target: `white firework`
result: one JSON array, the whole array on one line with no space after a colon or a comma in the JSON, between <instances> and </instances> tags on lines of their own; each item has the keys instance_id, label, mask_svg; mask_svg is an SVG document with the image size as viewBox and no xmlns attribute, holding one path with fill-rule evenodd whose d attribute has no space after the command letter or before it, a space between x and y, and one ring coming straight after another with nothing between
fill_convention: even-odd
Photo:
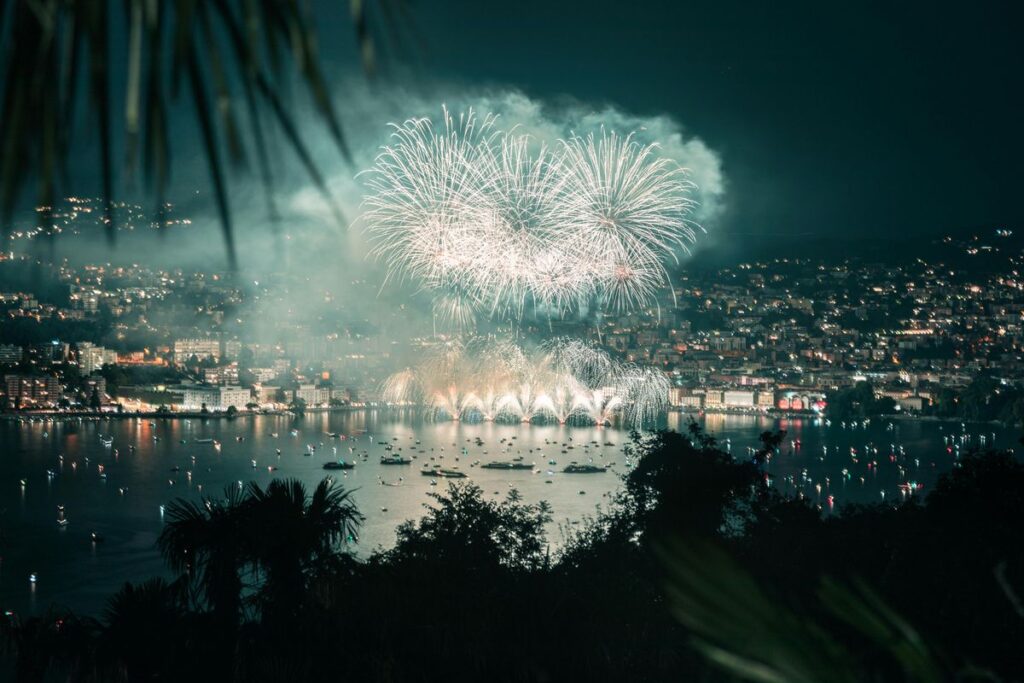
<instances>
[{"instance_id":1,"label":"white firework","mask_svg":"<svg viewBox=\"0 0 1024 683\"><path fill-rule=\"evenodd\" d=\"M478 122L472 112L454 119L445 109L442 130L436 131L430 119L416 119L393 127L393 144L379 153L372 173L367 176L368 193L365 200L363 219L372 229L376 255L388 260L388 275L411 279L431 289L442 289L450 283L457 283L473 266L473 255L465 248L464 229L483 223L483 201L478 175L479 161L476 156L491 147L495 133L491 116Z\"/></svg>"},{"instance_id":2,"label":"white firework","mask_svg":"<svg viewBox=\"0 0 1024 683\"><path fill-rule=\"evenodd\" d=\"M394 127L391 144L383 147L372 168L362 175L367 189L361 223L373 246L373 254L386 265L389 278L413 283L434 295L439 315L456 327L472 329L479 314L518 321L529 311L555 317L590 307L619 312L655 305L657 292L669 284L667 266L694 242L699 227L688 217L695 204L686 170L658 155L657 145L642 145L632 136L603 131L583 137L573 136L548 147L516 130L500 131L493 116L478 118L471 112L455 117L444 109L441 126L436 128L428 119L416 119Z\"/></svg>"}]
</instances>

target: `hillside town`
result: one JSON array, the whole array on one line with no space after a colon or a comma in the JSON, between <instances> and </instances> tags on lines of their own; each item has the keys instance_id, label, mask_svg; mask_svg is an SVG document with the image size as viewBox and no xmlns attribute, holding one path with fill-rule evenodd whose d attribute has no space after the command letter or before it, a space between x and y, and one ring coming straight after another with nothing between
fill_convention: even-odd
<instances>
[{"instance_id":1,"label":"hillside town","mask_svg":"<svg viewBox=\"0 0 1024 683\"><path fill-rule=\"evenodd\" d=\"M535 320L524 324L523 335L583 335L621 360L657 367L671 379L669 406L680 411L826 413L831 399L866 385L869 406L843 404L857 416L876 412L1015 420L1024 415L1024 400L1018 407L1017 384L1024 375L1024 280L1020 253L1006 230L981 237L943 239L936 257L897 260L780 258L705 270L688 263L674 275L675 288L662 296L658 309L622 316L604 314L580 320ZM227 272L197 272L104 264L76 266L63 261L41 289L4 287L0 294L0 360L4 411L207 412L334 408L382 404L381 384L392 371L446 338L429 324L429 316L401 308L365 305L378 295L373 285L360 280L320 281L308 275L273 274L264 281L245 281ZM12 251L0 256L0 282L12 282L32 265L30 258Z\"/></svg>"}]
</instances>

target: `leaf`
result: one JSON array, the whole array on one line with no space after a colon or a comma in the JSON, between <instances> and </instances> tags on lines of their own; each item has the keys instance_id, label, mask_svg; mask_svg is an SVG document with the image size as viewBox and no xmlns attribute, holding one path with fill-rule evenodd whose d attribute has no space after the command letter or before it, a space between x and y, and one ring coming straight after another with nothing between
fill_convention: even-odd
<instances>
[{"instance_id":1,"label":"leaf","mask_svg":"<svg viewBox=\"0 0 1024 683\"><path fill-rule=\"evenodd\" d=\"M747 574L735 564L723 550L705 541L676 541L656 550L668 573L667 591L675 616L693 632L695 647L716 664L743 680L763 682L816 683L823 680L855 682L859 680L851 653L815 624L794 614L767 596Z\"/></svg>"},{"instance_id":2,"label":"leaf","mask_svg":"<svg viewBox=\"0 0 1024 683\"><path fill-rule=\"evenodd\" d=\"M231 268L235 268L237 264L231 220L220 158L217 143L215 124L210 114L209 105L201 72L193 51L188 61L188 74L192 89L193 100L200 128L221 221L222 231L224 236Z\"/></svg>"},{"instance_id":3,"label":"leaf","mask_svg":"<svg viewBox=\"0 0 1024 683\"><path fill-rule=\"evenodd\" d=\"M126 159L130 169L134 162L140 127L140 113L142 66L143 17L144 13L143 0L128 0L129 26L128 55L128 65L125 100Z\"/></svg>"},{"instance_id":4,"label":"leaf","mask_svg":"<svg viewBox=\"0 0 1024 683\"><path fill-rule=\"evenodd\" d=\"M881 649L887 651L900 666L910 681L945 681L941 668L917 631L900 617L863 581L855 581L852 590L826 576L818 592L822 603L837 617L871 640Z\"/></svg>"},{"instance_id":5,"label":"leaf","mask_svg":"<svg viewBox=\"0 0 1024 683\"><path fill-rule=\"evenodd\" d=\"M281 127L307 172L322 195L339 226L343 227L347 224L340 209L337 205L317 167L301 139L291 118L277 96L261 76L257 81L261 93L271 105L271 109L276 115Z\"/></svg>"},{"instance_id":6,"label":"leaf","mask_svg":"<svg viewBox=\"0 0 1024 683\"><path fill-rule=\"evenodd\" d=\"M209 18L206 5L202 5L202 10L200 14L200 25L207 50L207 58L215 89L216 103L216 110L220 115L221 123L225 131L227 147L231 160L239 166L244 166L245 155L233 109L231 95L219 50L209 24Z\"/></svg>"},{"instance_id":7,"label":"leaf","mask_svg":"<svg viewBox=\"0 0 1024 683\"><path fill-rule=\"evenodd\" d=\"M834 627L826 629L817 619L797 614L765 594L753 579L719 547L702 541L684 543L678 540L656 549L668 573L667 591L676 617L693 632L695 647L713 662L743 680L765 683L874 680L878 672L863 671L863 662L878 659L858 644L856 653L848 647ZM951 679L949 674L914 628L895 613L887 604L862 581L855 581L852 589L826 577L816 593L826 611L869 641L901 669L907 682L934 683Z\"/></svg>"},{"instance_id":8,"label":"leaf","mask_svg":"<svg viewBox=\"0 0 1024 683\"><path fill-rule=\"evenodd\" d=\"M288 85L286 66L294 66L312 99L317 116L346 160L352 161L334 99L323 72L317 45L316 20L305 1L295 0L124 0L118 5L94 0L11 0L0 17L7 50L0 74L0 215L6 232L27 184L36 183L39 206L51 206L68 188L68 160L77 152L74 137L80 100L85 106L90 128L83 140L98 142L105 231L111 241L116 235L114 196L116 189L115 145L124 144L123 166L132 177L139 166L155 199L158 225L163 225L164 199L173 165L168 131L174 103L180 96L192 100L211 173L224 238L232 261L236 250L227 193L228 169L223 168L221 154L227 154L232 166L243 166L251 142L271 216L276 216L269 137L278 126L341 225L344 220L301 136L293 112L282 96ZM378 64L373 31L371 5L363 0L350 0L351 18L367 74L373 74ZM406 7L402 0L387 0L383 7L389 26ZM122 8L125 30L111 30L111 6ZM114 115L111 98L124 90L121 115ZM239 119L235 88L240 88L246 114ZM112 56L124 54L126 67L123 71L112 66ZM39 218L48 221L45 208Z\"/></svg>"},{"instance_id":9,"label":"leaf","mask_svg":"<svg viewBox=\"0 0 1024 683\"><path fill-rule=\"evenodd\" d=\"M100 141L101 171L104 200L104 220L108 241L112 243L115 238L115 227L112 207L113 199L113 146L111 125L110 94L108 4L102 2L87 3L90 58L90 86L98 121Z\"/></svg>"}]
</instances>

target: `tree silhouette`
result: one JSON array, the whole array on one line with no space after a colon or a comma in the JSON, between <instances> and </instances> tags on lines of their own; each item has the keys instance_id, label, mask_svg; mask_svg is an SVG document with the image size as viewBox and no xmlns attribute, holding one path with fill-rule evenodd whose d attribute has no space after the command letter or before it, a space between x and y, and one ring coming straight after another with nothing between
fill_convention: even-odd
<instances>
[{"instance_id":1,"label":"tree silhouette","mask_svg":"<svg viewBox=\"0 0 1024 683\"><path fill-rule=\"evenodd\" d=\"M163 677L172 677L175 672L184 675L189 669L187 658L182 656L188 637L188 587L183 578L169 584L162 579L153 579L137 585L127 583L110 599L104 612L102 633L98 641L96 658L98 669L113 679L124 677L134 680L151 680Z\"/></svg>"},{"instance_id":2,"label":"tree silhouette","mask_svg":"<svg viewBox=\"0 0 1024 683\"><path fill-rule=\"evenodd\" d=\"M429 494L435 504L427 506L427 513L420 521L403 523L397 530L397 544L387 555L389 561L400 563L428 563L465 569L485 569L499 567L533 570L544 566L547 560L543 526L550 520L550 507L545 503L529 505L522 503L516 490L510 491L503 502L493 502L484 499L482 491L478 485L452 483L446 492Z\"/></svg>"},{"instance_id":3,"label":"tree silhouette","mask_svg":"<svg viewBox=\"0 0 1024 683\"><path fill-rule=\"evenodd\" d=\"M199 589L204 604L211 609L220 627L232 631L236 628L241 617L243 580L240 572L250 557L244 534L244 497L237 486L227 486L223 500L205 499L200 503L178 499L167 505L165 511L165 526L158 539L158 546L168 566L174 571L187 574Z\"/></svg>"},{"instance_id":4,"label":"tree silhouette","mask_svg":"<svg viewBox=\"0 0 1024 683\"><path fill-rule=\"evenodd\" d=\"M313 577L333 567L340 544L355 542L358 537L358 529L364 519L351 500L351 492L335 485L331 479L321 480L310 497L302 483L296 480L274 480L264 490L256 483L249 483L244 503L240 511L243 517L242 531L247 553L262 580L260 588L261 605L265 613L277 618L296 613Z\"/></svg>"}]
</instances>

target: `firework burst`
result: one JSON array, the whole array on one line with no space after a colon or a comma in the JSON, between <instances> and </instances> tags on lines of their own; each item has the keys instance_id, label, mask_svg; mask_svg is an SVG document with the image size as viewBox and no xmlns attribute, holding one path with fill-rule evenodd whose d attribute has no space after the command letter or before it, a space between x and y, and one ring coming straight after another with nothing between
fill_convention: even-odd
<instances>
[{"instance_id":1,"label":"firework burst","mask_svg":"<svg viewBox=\"0 0 1024 683\"><path fill-rule=\"evenodd\" d=\"M394 126L391 144L383 147L372 168L361 175L367 188L361 223L373 246L373 254L386 265L389 279L412 283L433 294L436 313L450 326L464 332L474 328L479 315L518 320L529 312L557 317L593 306L603 311L622 312L654 305L656 293L670 283L666 266L695 241L699 227L689 217L695 203L690 196L695 187L683 169L659 155L656 145L643 145L632 136L603 131L585 137L573 136L550 148L515 130L500 131L493 116L478 118L471 112L456 117L444 110L440 127L425 118Z\"/></svg>"}]
</instances>

